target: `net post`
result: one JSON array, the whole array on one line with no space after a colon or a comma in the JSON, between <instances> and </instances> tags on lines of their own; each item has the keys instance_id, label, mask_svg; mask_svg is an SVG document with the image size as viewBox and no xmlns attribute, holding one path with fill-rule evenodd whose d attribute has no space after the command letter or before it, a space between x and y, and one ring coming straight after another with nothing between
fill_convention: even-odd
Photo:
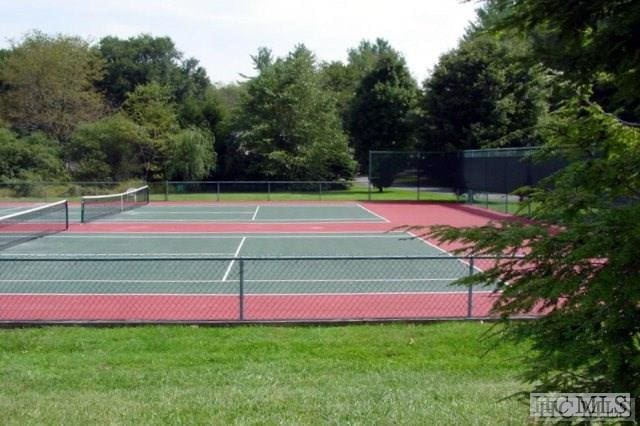
<instances>
[{"instance_id":1,"label":"net post","mask_svg":"<svg viewBox=\"0 0 640 426\"><path fill-rule=\"evenodd\" d=\"M470 284L468 288L467 307L467 318L471 319L473 316L473 285ZM474 258L472 255L469 259L469 276L472 276L474 273Z\"/></svg>"},{"instance_id":2,"label":"net post","mask_svg":"<svg viewBox=\"0 0 640 426\"><path fill-rule=\"evenodd\" d=\"M65 230L68 230L69 228L69 208L68 203L69 202L65 201Z\"/></svg>"},{"instance_id":3,"label":"net post","mask_svg":"<svg viewBox=\"0 0 640 426\"><path fill-rule=\"evenodd\" d=\"M125 194L122 194L120 197L120 211L123 212L124 212L124 208Z\"/></svg>"},{"instance_id":4,"label":"net post","mask_svg":"<svg viewBox=\"0 0 640 426\"><path fill-rule=\"evenodd\" d=\"M81 223L84 223L85 221L85 205L84 200L81 200Z\"/></svg>"},{"instance_id":5,"label":"net post","mask_svg":"<svg viewBox=\"0 0 640 426\"><path fill-rule=\"evenodd\" d=\"M240 258L238 262L239 262L239 321L244 321L244 259Z\"/></svg>"}]
</instances>

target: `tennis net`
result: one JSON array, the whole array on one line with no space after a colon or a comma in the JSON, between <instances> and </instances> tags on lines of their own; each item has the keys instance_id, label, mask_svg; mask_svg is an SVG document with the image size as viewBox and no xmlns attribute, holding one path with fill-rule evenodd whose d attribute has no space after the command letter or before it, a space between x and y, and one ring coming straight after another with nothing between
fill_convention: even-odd
<instances>
[{"instance_id":1,"label":"tennis net","mask_svg":"<svg viewBox=\"0 0 640 426\"><path fill-rule=\"evenodd\" d=\"M64 231L68 229L68 204L66 200L45 205L23 211L0 217L0 250L40 237Z\"/></svg>"},{"instance_id":2,"label":"tennis net","mask_svg":"<svg viewBox=\"0 0 640 426\"><path fill-rule=\"evenodd\" d=\"M81 222L85 223L110 215L116 214L125 211L140 207L149 203L149 186L142 187L128 190L122 193L105 195L87 196L82 197L81 202Z\"/></svg>"}]
</instances>

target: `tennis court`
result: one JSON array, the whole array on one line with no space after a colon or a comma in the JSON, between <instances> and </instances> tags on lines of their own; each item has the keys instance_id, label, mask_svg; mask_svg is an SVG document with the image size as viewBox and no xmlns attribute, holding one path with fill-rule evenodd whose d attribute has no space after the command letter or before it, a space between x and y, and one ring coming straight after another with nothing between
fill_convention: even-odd
<instances>
[{"instance_id":1,"label":"tennis court","mask_svg":"<svg viewBox=\"0 0 640 426\"><path fill-rule=\"evenodd\" d=\"M385 218L369 210L360 204L352 203L310 205L289 203L281 204L218 204L211 203L172 204L154 203L145 205L135 209L120 211L103 215L99 215L92 221L109 223L130 222L196 223L201 222L251 223L326 223L349 222L380 223L388 222ZM70 212L72 220L79 221L81 216L80 209L72 206Z\"/></svg>"},{"instance_id":2,"label":"tennis court","mask_svg":"<svg viewBox=\"0 0 640 426\"><path fill-rule=\"evenodd\" d=\"M0 321L209 321L340 320L410 318L485 317L493 297L488 289L470 292L467 287L451 286L452 281L475 271L467 260L450 257L439 249L406 233L276 234L193 234L61 233L37 239L8 248L0 253Z\"/></svg>"}]
</instances>

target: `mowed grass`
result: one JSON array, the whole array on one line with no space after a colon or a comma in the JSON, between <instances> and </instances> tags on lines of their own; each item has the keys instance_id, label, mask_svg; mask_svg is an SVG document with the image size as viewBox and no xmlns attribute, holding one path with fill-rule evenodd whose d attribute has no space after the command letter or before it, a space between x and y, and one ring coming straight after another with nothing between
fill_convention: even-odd
<instances>
[{"instance_id":1,"label":"mowed grass","mask_svg":"<svg viewBox=\"0 0 640 426\"><path fill-rule=\"evenodd\" d=\"M213 201L217 200L222 201L346 201L368 201L369 194L367 186L355 185L347 189L318 192L280 192L276 191L269 193L265 192L221 192L218 197L217 192L204 193L172 192L167 195L159 192L152 192L151 201L165 201L166 197L169 201ZM374 188L371 193L371 200L394 201L414 201L418 198L415 190L400 188L386 188L381 193ZM442 201L453 202L457 201L455 194L421 191L420 199L426 201Z\"/></svg>"},{"instance_id":2,"label":"mowed grass","mask_svg":"<svg viewBox=\"0 0 640 426\"><path fill-rule=\"evenodd\" d=\"M509 344L497 345L481 338L491 326L478 323L360 325L323 327L277 327L249 326L226 328L175 326L157 326L110 328L51 327L0 330L0 424L386 424L522 424L527 421L528 407L508 395L528 388L515 377L522 371L518 360L528 348Z\"/></svg>"}]
</instances>

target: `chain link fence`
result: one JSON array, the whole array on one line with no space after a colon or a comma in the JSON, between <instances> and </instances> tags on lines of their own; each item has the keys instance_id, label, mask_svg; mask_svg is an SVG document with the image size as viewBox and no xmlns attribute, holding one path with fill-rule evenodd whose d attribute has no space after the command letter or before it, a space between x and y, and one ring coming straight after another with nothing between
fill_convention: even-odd
<instances>
[{"instance_id":1,"label":"chain link fence","mask_svg":"<svg viewBox=\"0 0 640 426\"><path fill-rule=\"evenodd\" d=\"M236 258L192 257L138 257L94 256L74 257L29 256L0 256L0 321L7 323L32 322L103 322L116 323L139 322L306 322L384 320L483 319L492 317L491 308L498 295L493 288L477 288L458 285L455 281L490 266L498 258L468 258L443 256L389 257L240 257Z\"/></svg>"},{"instance_id":2,"label":"chain link fence","mask_svg":"<svg viewBox=\"0 0 640 426\"><path fill-rule=\"evenodd\" d=\"M82 196L105 195L124 192L131 188L137 188L144 185L149 185L153 201L251 201L302 200L320 201L342 196L349 196L349 190L358 184L350 181L164 181L147 183L139 180L131 180L122 182L28 182L24 181L0 182L0 202L47 202L60 199L67 199L71 201L79 201ZM361 188L366 197L366 183Z\"/></svg>"},{"instance_id":3,"label":"chain link fence","mask_svg":"<svg viewBox=\"0 0 640 426\"><path fill-rule=\"evenodd\" d=\"M519 210L526 195L514 193L520 188L533 186L565 167L568 163L564 158L539 158L539 148L526 147L524 148L509 148L470 150L446 153L441 152L397 151L371 151L369 161L369 200L375 199L387 188L402 189L415 193L415 199L419 201L425 192L437 192L449 194L461 201L508 213L513 213Z\"/></svg>"}]
</instances>

